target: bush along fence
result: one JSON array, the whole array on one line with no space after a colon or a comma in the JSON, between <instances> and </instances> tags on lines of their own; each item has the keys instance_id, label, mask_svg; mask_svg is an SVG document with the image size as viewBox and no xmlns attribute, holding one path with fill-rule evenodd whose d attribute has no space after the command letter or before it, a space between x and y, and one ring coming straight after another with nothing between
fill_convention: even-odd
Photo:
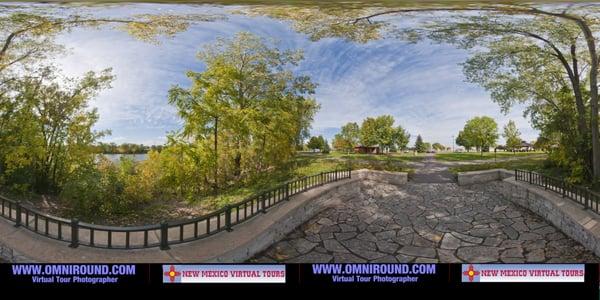
<instances>
[{"instance_id":1,"label":"bush along fence","mask_svg":"<svg viewBox=\"0 0 600 300\"><path fill-rule=\"evenodd\" d=\"M589 188L577 185L571 184L562 179L557 178L529 171L521 170L515 170L515 180L527 182L530 184L539 186L562 195L563 198L567 198L573 200L578 203L583 205L585 209L589 209L596 213L600 213L599 206L600 198L600 194L589 189Z\"/></svg>"},{"instance_id":2,"label":"bush along fence","mask_svg":"<svg viewBox=\"0 0 600 300\"><path fill-rule=\"evenodd\" d=\"M74 248L83 245L92 247L114 249L136 249L158 247L162 250L169 250L169 245L178 244L196 240L224 231L232 231L234 226L248 220L257 215L266 213L269 208L283 201L288 201L290 197L325 184L345 179L351 178L351 169L320 173L289 181L275 187L249 197L239 202L231 204L211 213L193 219L170 222L163 221L159 224L126 227L106 226L92 224L81 222L77 219L67 219L49 215L24 205L19 202L0 196L1 210L1 216L14 222L14 227L23 227L38 234L61 241L70 242L69 246Z\"/></svg>"}]
</instances>

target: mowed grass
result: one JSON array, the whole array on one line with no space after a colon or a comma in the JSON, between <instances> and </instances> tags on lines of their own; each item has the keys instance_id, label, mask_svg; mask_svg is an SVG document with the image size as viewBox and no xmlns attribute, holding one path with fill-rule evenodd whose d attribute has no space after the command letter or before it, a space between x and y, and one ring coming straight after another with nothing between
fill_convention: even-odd
<instances>
[{"instance_id":1,"label":"mowed grass","mask_svg":"<svg viewBox=\"0 0 600 300\"><path fill-rule=\"evenodd\" d=\"M506 161L502 161L476 164L463 165L451 167L450 166L449 170L454 173L464 172L485 170L494 169L500 168L510 170L520 169L524 170L528 170L550 175L556 175L556 170L549 169L545 168L544 163L547 158L543 157L525 157L518 159Z\"/></svg>"},{"instance_id":2,"label":"mowed grass","mask_svg":"<svg viewBox=\"0 0 600 300\"><path fill-rule=\"evenodd\" d=\"M473 152L451 153L452 152L444 153L437 153L435 157L437 160L448 161L461 161L484 160L492 160L496 158L500 159L511 158L525 158L531 156L540 156L546 154L543 152L534 151L536 152L496 152L498 153L490 152L485 152L482 154L478 152Z\"/></svg>"},{"instance_id":3,"label":"mowed grass","mask_svg":"<svg viewBox=\"0 0 600 300\"><path fill-rule=\"evenodd\" d=\"M414 152L406 153L401 152L382 154L361 154L342 152L332 152L329 154L320 154L325 158L336 159L340 159L352 161L362 160L373 161L391 161L398 162L415 161L419 161L423 160L426 155L425 153L412 153ZM303 154L306 155L313 155L311 154Z\"/></svg>"}]
</instances>

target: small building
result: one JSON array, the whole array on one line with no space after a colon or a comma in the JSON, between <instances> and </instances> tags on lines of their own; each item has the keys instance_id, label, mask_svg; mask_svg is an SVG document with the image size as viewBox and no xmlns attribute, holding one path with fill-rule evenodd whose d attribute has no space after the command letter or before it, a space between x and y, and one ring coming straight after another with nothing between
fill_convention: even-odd
<instances>
[{"instance_id":1,"label":"small building","mask_svg":"<svg viewBox=\"0 0 600 300\"><path fill-rule=\"evenodd\" d=\"M532 144L525 141L521 141L521 143L518 149L518 151L522 152L526 152L533 151L535 150L533 145Z\"/></svg>"},{"instance_id":2,"label":"small building","mask_svg":"<svg viewBox=\"0 0 600 300\"><path fill-rule=\"evenodd\" d=\"M354 153L365 154L380 154L382 153L381 149L378 145L370 146L358 145L354 147Z\"/></svg>"}]
</instances>

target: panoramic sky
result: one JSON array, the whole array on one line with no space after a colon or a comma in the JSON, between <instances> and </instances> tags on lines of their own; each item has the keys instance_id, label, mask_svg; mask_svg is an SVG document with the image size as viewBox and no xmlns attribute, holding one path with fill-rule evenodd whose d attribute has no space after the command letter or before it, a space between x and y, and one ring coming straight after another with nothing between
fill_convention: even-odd
<instances>
[{"instance_id":1,"label":"panoramic sky","mask_svg":"<svg viewBox=\"0 0 600 300\"><path fill-rule=\"evenodd\" d=\"M59 36L57 41L67 47L68 52L54 62L69 76L78 76L87 71L111 67L116 77L111 89L103 91L90 105L99 109L100 119L96 126L98 130L110 129L113 133L103 141L120 143L127 142L150 144L162 144L169 131L177 130L181 125L174 108L167 103L167 91L174 84L189 86L190 82L185 75L187 70L201 71L205 67L195 56L204 44L214 42L217 37L230 37L240 31L248 31L265 38L275 40L281 48L303 49L306 58L294 71L299 74L309 75L318 86L315 96L321 107L314 120L312 132L315 136L321 134L330 140L343 124L350 122L361 122L365 117L389 114L412 134L411 145L419 133L427 141L452 146L452 139L463 126L465 121L475 116L486 115L494 117L501 128L510 119L515 121L525 140L534 140L538 134L522 116L522 109L517 107L507 115L502 114L499 108L482 88L465 82L460 64L468 57L468 53L450 46L424 42L413 45L397 39L387 39L358 44L339 39L327 39L311 42L306 35L295 32L288 22L261 17L252 17L228 13L236 7L197 5L132 4L124 5L100 6L89 8L62 8L67 10L78 9L86 13L113 17L147 13L211 13L227 15L225 19L213 22L199 23L170 39L163 39L160 44L151 44L138 41L122 31L110 28L96 29L77 29Z\"/></svg>"}]
</instances>

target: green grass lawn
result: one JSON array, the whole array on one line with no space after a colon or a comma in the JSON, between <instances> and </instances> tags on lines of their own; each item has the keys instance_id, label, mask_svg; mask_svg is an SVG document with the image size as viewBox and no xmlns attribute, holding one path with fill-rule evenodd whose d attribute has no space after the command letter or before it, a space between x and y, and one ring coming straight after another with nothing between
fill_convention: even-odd
<instances>
[{"instance_id":1,"label":"green grass lawn","mask_svg":"<svg viewBox=\"0 0 600 300\"><path fill-rule=\"evenodd\" d=\"M328 154L316 154L321 155L325 158L338 159L355 161L357 160L380 161L392 161L396 162L413 161L420 161L424 159L425 155L424 153L417 153L416 156L413 152L407 153L400 153L402 152L383 154L361 154L341 152L332 152ZM313 154L302 154L305 155L315 155Z\"/></svg>"},{"instance_id":2,"label":"green grass lawn","mask_svg":"<svg viewBox=\"0 0 600 300\"><path fill-rule=\"evenodd\" d=\"M454 173L474 171L485 170L500 168L510 170L518 169L534 171L540 173L552 176L562 176L558 170L554 169L550 169L545 167L544 162L547 159L544 157L524 157L519 159L507 161L493 162L477 164L465 165L450 167L449 170Z\"/></svg>"},{"instance_id":3,"label":"green grass lawn","mask_svg":"<svg viewBox=\"0 0 600 300\"><path fill-rule=\"evenodd\" d=\"M485 152L482 154L478 152L446 153L436 153L436 159L446 161L461 161L484 160L492 160L495 158L501 159L507 158L518 157L539 156L545 154L544 152L539 152L518 152L514 153L510 152L496 152L498 153L490 152Z\"/></svg>"}]
</instances>

